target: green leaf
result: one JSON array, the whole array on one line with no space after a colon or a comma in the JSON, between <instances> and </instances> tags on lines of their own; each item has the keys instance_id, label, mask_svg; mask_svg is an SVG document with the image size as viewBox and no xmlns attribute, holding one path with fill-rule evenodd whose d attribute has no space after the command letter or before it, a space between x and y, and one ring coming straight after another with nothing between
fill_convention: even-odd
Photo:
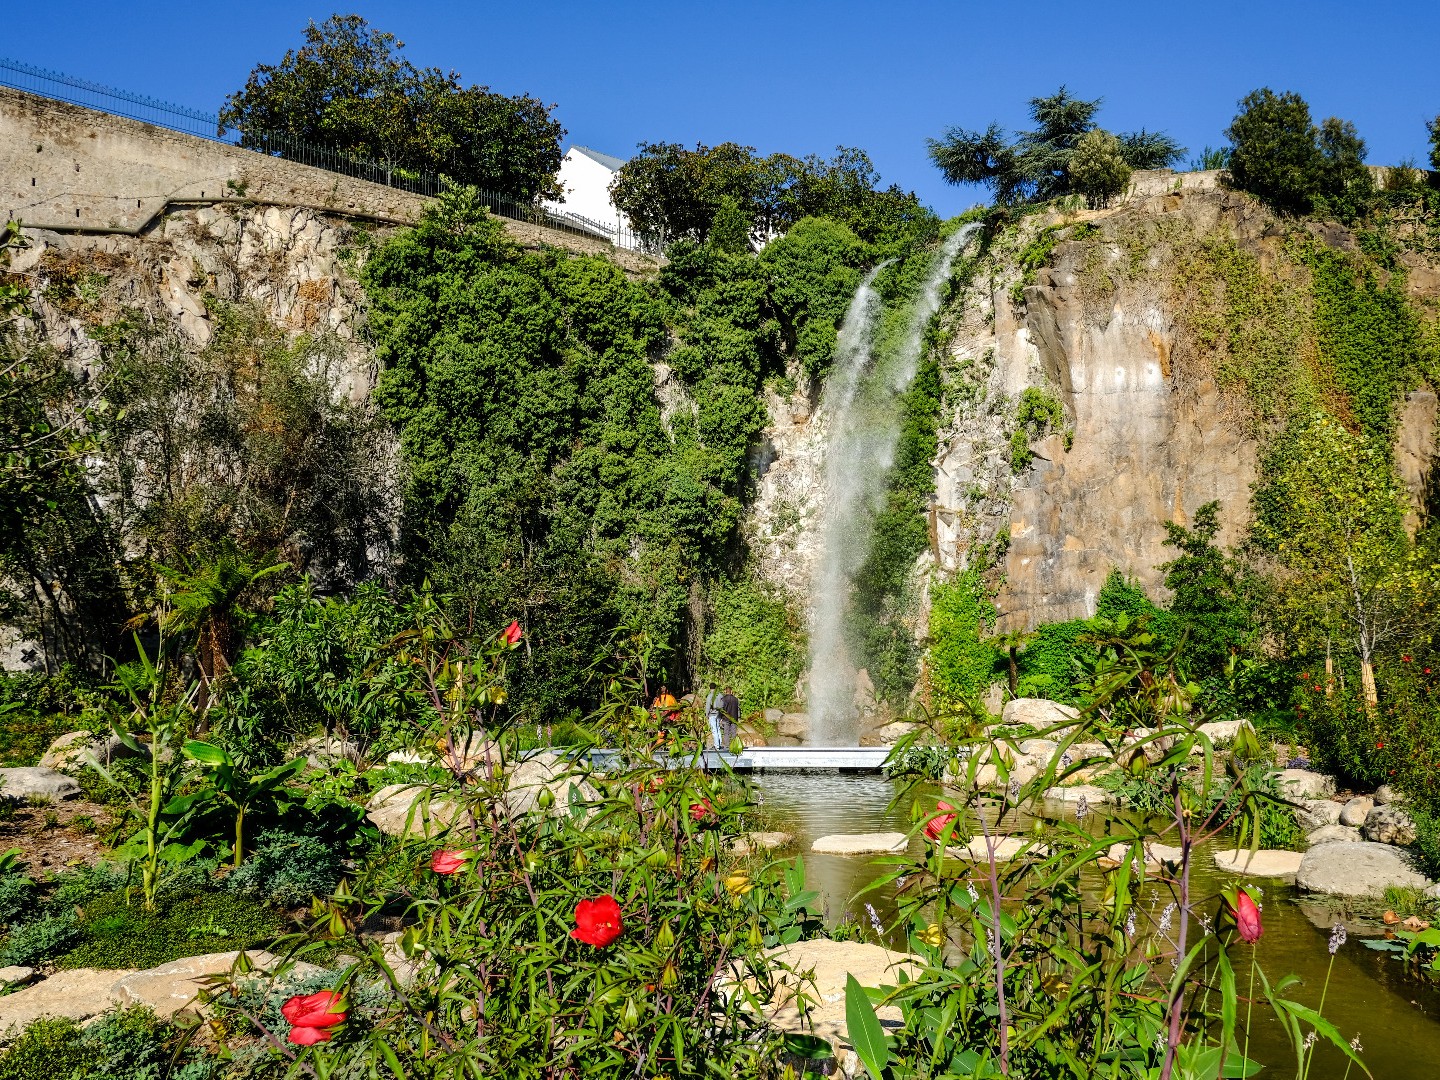
<instances>
[{"instance_id":1,"label":"green leaf","mask_svg":"<svg viewBox=\"0 0 1440 1080\"><path fill-rule=\"evenodd\" d=\"M847 975L846 994L846 1020L848 1036L863 1064L875 1080L881 1080L890 1059L890 1051L886 1037L865 990L860 985L853 975Z\"/></svg>"},{"instance_id":2,"label":"green leaf","mask_svg":"<svg viewBox=\"0 0 1440 1080\"><path fill-rule=\"evenodd\" d=\"M802 1034L786 1034L783 1038L783 1045L786 1052L805 1059L814 1060L827 1060L834 1057L834 1051L829 1041L821 1037Z\"/></svg>"},{"instance_id":3,"label":"green leaf","mask_svg":"<svg viewBox=\"0 0 1440 1080\"><path fill-rule=\"evenodd\" d=\"M183 745L183 751L186 756L205 766L214 767L233 764L229 754L222 748L205 742L190 740Z\"/></svg>"},{"instance_id":4,"label":"green leaf","mask_svg":"<svg viewBox=\"0 0 1440 1080\"><path fill-rule=\"evenodd\" d=\"M1344 1053L1353 1063L1361 1068L1368 1077L1372 1075L1361 1059L1333 1024L1319 1013L1288 999L1280 999L1277 1004L1301 1022L1311 1025L1317 1033L1323 1036Z\"/></svg>"}]
</instances>

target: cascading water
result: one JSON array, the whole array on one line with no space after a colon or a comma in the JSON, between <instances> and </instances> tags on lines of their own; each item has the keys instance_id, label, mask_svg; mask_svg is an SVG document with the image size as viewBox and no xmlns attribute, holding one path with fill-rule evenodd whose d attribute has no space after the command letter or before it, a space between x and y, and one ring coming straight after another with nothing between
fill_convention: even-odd
<instances>
[{"instance_id":1,"label":"cascading water","mask_svg":"<svg viewBox=\"0 0 1440 1080\"><path fill-rule=\"evenodd\" d=\"M858 712L855 701L855 670L846 645L845 615L853 578L869 554L874 516L883 503L902 418L898 399L916 375L927 326L939 307L941 292L957 255L978 225L965 225L950 236L941 247L911 308L904 335L893 355L876 364L875 330L882 307L873 282L886 263L868 273L853 298L839 332L832 370L822 394L821 413L829 419L825 464L826 499L820 525L821 555L810 585L812 615L808 706L811 745L853 745L858 739Z\"/></svg>"}]
</instances>

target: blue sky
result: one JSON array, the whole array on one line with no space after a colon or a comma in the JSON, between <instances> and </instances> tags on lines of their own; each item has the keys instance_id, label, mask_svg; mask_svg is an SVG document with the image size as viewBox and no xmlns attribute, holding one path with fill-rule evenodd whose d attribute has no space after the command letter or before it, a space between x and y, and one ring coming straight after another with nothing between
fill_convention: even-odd
<instances>
[{"instance_id":1,"label":"blue sky","mask_svg":"<svg viewBox=\"0 0 1440 1080\"><path fill-rule=\"evenodd\" d=\"M925 156L925 140L949 125L1024 124L1026 100L1064 83L1079 95L1106 99L1099 122L1114 130L1164 128L1192 150L1219 144L1238 97L1261 85L1302 92L1318 119L1335 114L1356 122L1375 164L1426 156L1425 120L1440 112L1440 3L1410 0L1364 5L1355 2L1067 3L811 2L455 2L301 2L185 3L138 0L124 4L51 0L9 6L0 54L191 106L215 109L259 61L273 62L298 43L305 22L352 10L401 38L413 63L457 69L466 80L555 102L572 141L624 156L640 141L738 141L768 151L828 154L838 143L866 148L886 180L898 182L946 214L964 209L977 195L945 186Z\"/></svg>"}]
</instances>

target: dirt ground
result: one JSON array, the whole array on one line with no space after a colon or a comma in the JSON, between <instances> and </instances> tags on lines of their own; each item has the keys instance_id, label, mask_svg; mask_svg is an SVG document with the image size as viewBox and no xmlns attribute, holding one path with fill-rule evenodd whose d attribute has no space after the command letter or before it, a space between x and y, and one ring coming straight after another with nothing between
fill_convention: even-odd
<instances>
[{"instance_id":1,"label":"dirt ground","mask_svg":"<svg viewBox=\"0 0 1440 1080\"><path fill-rule=\"evenodd\" d=\"M78 798L47 805L14 804L13 816L0 820L0 852L19 849L21 858L33 876L83 864L92 865L102 860L105 848L100 839L113 819L113 810ZM94 824L92 829L84 822L87 818Z\"/></svg>"}]
</instances>

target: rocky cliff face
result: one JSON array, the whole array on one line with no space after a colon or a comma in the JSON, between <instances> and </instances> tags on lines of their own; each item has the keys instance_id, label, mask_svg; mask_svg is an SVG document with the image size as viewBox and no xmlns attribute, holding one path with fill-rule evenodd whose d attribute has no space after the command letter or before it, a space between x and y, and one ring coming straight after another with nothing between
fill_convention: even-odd
<instances>
[{"instance_id":1,"label":"rocky cliff face","mask_svg":"<svg viewBox=\"0 0 1440 1080\"><path fill-rule=\"evenodd\" d=\"M1106 211L1035 215L996 241L969 287L953 299L944 314L952 338L945 364L946 406L935 470L936 492L931 521L932 551L920 561L948 572L966 568L980 552L999 553L1001 629L1027 629L1041 623L1088 617L1108 573L1117 567L1157 597L1163 595L1161 565L1175 553L1164 545L1166 521L1189 522L1199 506L1214 500L1222 505L1222 543L1233 543L1246 528L1259 448L1241 402L1222 390L1184 316L1186 282L1177 277L1183 256L1202 237L1224 236L1273 272L1282 273L1283 230L1267 212L1245 196L1219 189L1212 174L1146 177L1123 203ZM762 572L803 601L816 552L812 528L823 502L824 422L803 404L776 400L752 537ZM1409 395L1399 413L1396 462L1419 508L1435 471L1436 395L1425 389ZM1063 404L1064 426L1031 442L1032 462L1018 470L1012 464L1011 441L1020 394L1036 387ZM1440 275L1414 259L1407 282L1414 298L1440 298ZM1044 267L1025 278L1019 265L1021 252L1048 231L1054 244ZM1325 229L1319 239L1343 249L1357 242L1343 230ZM914 629L921 640L927 632L923 616Z\"/></svg>"}]
</instances>

